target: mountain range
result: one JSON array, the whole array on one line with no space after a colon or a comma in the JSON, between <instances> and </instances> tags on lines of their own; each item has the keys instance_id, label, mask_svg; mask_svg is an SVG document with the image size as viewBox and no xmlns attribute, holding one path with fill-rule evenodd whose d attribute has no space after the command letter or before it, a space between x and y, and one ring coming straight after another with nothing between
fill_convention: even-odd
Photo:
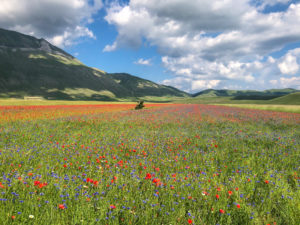
<instances>
[{"instance_id":1,"label":"mountain range","mask_svg":"<svg viewBox=\"0 0 300 225\"><path fill-rule=\"evenodd\" d=\"M190 95L173 87L158 84L126 73L107 73L99 69L88 67L71 55L51 44L44 39L39 39L13 31L0 29L0 97L9 97L22 98L25 96L40 96L47 99L106 100L116 100L125 99L130 100L152 96L155 97L162 97L166 96L175 97L187 97Z\"/></svg>"},{"instance_id":2,"label":"mountain range","mask_svg":"<svg viewBox=\"0 0 300 225\"><path fill-rule=\"evenodd\" d=\"M207 89L192 95L192 96L197 98L210 97L233 97L230 99L235 100L268 100L276 98L290 94L297 92L298 92L298 90L290 88L287 88L283 89L272 89L263 91L249 90L221 90Z\"/></svg>"},{"instance_id":3,"label":"mountain range","mask_svg":"<svg viewBox=\"0 0 300 225\"><path fill-rule=\"evenodd\" d=\"M37 96L47 99L86 100L129 101L140 99L181 99L219 97L231 97L235 100L268 100L294 93L299 91L292 89L275 89L263 91L245 90L247 91L229 90L220 90L208 89L192 95L173 87L159 84L125 73L107 73L99 69L86 66L76 58L42 38L40 39L13 31L6 30L0 28L0 98L23 98L27 96Z\"/></svg>"}]
</instances>

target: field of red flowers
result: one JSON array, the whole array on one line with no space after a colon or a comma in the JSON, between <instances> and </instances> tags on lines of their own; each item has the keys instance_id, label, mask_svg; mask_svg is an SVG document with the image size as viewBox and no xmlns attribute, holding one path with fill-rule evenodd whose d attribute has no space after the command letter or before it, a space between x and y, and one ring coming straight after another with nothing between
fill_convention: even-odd
<instances>
[{"instance_id":1,"label":"field of red flowers","mask_svg":"<svg viewBox=\"0 0 300 225\"><path fill-rule=\"evenodd\" d=\"M300 224L300 185L299 181L300 141L300 114L243 109L219 106L184 104L148 104L144 110L133 110L134 105L126 104L107 105L35 106L0 106L0 224L227 224Z\"/></svg>"}]
</instances>

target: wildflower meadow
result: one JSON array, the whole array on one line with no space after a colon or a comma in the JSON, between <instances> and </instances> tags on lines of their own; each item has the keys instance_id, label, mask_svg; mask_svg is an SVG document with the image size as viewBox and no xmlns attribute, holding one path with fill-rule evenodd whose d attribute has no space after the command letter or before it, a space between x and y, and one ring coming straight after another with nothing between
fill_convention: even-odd
<instances>
[{"instance_id":1,"label":"wildflower meadow","mask_svg":"<svg viewBox=\"0 0 300 225\"><path fill-rule=\"evenodd\" d=\"M221 106L186 104L146 104L143 110L134 110L133 104L107 104L105 105L16 106L0 106L0 224L176 224L223 224L296 225L300 224L300 192L299 188L300 134L300 114L236 108Z\"/></svg>"}]
</instances>

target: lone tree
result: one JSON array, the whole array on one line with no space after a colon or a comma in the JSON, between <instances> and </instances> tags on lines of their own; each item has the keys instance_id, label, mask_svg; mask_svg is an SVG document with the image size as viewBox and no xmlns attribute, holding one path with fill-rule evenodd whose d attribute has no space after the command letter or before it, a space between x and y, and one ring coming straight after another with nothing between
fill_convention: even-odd
<instances>
[{"instance_id":1,"label":"lone tree","mask_svg":"<svg viewBox=\"0 0 300 225\"><path fill-rule=\"evenodd\" d=\"M144 108L142 107L146 107L144 106L144 102L145 101L141 100L137 102L139 103L135 106L135 110L138 110Z\"/></svg>"}]
</instances>

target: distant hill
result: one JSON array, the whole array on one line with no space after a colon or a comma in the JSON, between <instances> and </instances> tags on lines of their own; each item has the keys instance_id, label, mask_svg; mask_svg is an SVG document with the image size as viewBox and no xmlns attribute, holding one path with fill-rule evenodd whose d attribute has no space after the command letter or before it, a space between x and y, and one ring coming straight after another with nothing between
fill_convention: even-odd
<instances>
[{"instance_id":1,"label":"distant hill","mask_svg":"<svg viewBox=\"0 0 300 225\"><path fill-rule=\"evenodd\" d=\"M232 97L232 100L268 100L277 98L286 95L297 92L299 92L295 89L287 88L285 89L272 89L263 91L247 90L220 90L208 89L197 93L192 96L198 98L215 97Z\"/></svg>"},{"instance_id":2,"label":"distant hill","mask_svg":"<svg viewBox=\"0 0 300 225\"><path fill-rule=\"evenodd\" d=\"M271 104L279 104L296 105L300 105L300 92L297 92L293 93L280 97L273 99L268 102Z\"/></svg>"},{"instance_id":3,"label":"distant hill","mask_svg":"<svg viewBox=\"0 0 300 225\"><path fill-rule=\"evenodd\" d=\"M162 97L166 96L171 97L186 97L190 95L175 88L157 84L153 82L127 74L110 74L98 69L86 66L74 57L43 39L38 39L34 37L16 32L0 29L0 97L9 98L9 97L22 98L26 96L40 96L46 99L94 100L111 100L111 101L123 99L132 100L146 96Z\"/></svg>"}]
</instances>

